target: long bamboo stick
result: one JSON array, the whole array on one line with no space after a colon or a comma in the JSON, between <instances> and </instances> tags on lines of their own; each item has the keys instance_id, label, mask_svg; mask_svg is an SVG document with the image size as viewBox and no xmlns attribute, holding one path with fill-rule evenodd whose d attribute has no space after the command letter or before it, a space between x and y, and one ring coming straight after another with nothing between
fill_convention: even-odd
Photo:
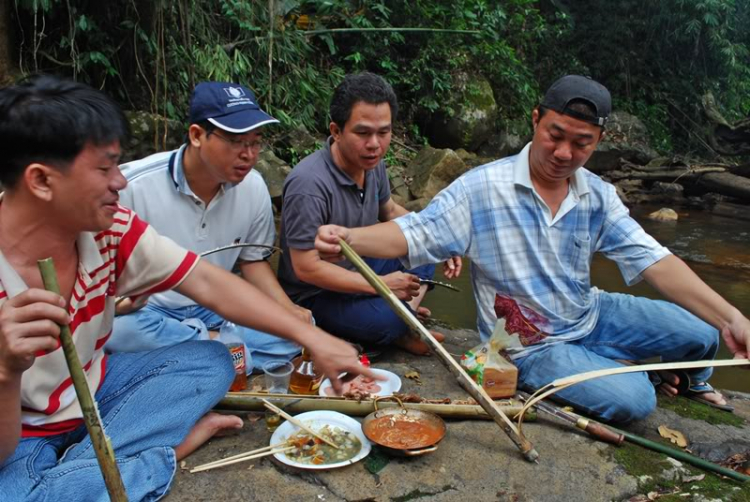
<instances>
[{"instance_id":1,"label":"long bamboo stick","mask_svg":"<svg viewBox=\"0 0 750 502\"><path fill-rule=\"evenodd\" d=\"M288 452L293 450L297 447L291 446L282 448L275 449L253 455L243 457L212 464L199 466L192 469L188 472L193 473L201 472L239 463L264 457Z\"/></svg>"},{"instance_id":2,"label":"long bamboo stick","mask_svg":"<svg viewBox=\"0 0 750 502\"><path fill-rule=\"evenodd\" d=\"M695 466L744 483L750 481L750 477L740 473L705 460L690 454L644 438L626 431L620 430L610 426L606 426L598 424L605 428L608 428L618 434L622 434L627 441L658 452L681 461L689 463Z\"/></svg>"},{"instance_id":3,"label":"long bamboo stick","mask_svg":"<svg viewBox=\"0 0 750 502\"><path fill-rule=\"evenodd\" d=\"M60 339L66 362L70 372L76 394L82 410L86 427L90 437L111 500L115 502L127 502L128 498L115 459L114 451L109 439L106 435L95 401L92 395L84 372L68 325L61 325ZM60 294L60 290L54 265L51 258L37 261L45 288L49 291Z\"/></svg>"},{"instance_id":4,"label":"long bamboo stick","mask_svg":"<svg viewBox=\"0 0 750 502\"><path fill-rule=\"evenodd\" d=\"M309 396L303 396L291 394L274 394L243 392L233 392L228 394L217 404L216 408L222 410L255 411L263 411L265 407L261 400L265 398L284 403L283 409L290 413L297 414L305 412L321 410L336 411L351 416L365 416L375 411L372 399L360 401L335 397ZM480 405L458 404L404 403L404 408L432 412L444 418L490 420L492 419ZM497 403L502 413L509 418L513 419L522 408L522 404L516 401L508 401ZM397 403L379 402L377 407L382 408L398 407ZM526 422L535 420L535 415L530 409L524 418Z\"/></svg>"},{"instance_id":5,"label":"long bamboo stick","mask_svg":"<svg viewBox=\"0 0 750 502\"><path fill-rule=\"evenodd\" d=\"M413 329L418 332L446 367L457 379L462 386L482 407L502 429L519 449L526 460L533 462L537 461L539 455L529 441L521 435L515 425L502 412L481 386L476 384L445 349L392 292L380 278L345 241L340 239L341 250L344 255L367 280L370 284L401 318Z\"/></svg>"},{"instance_id":6,"label":"long bamboo stick","mask_svg":"<svg viewBox=\"0 0 750 502\"><path fill-rule=\"evenodd\" d=\"M589 380L606 376L629 373L665 370L716 367L750 365L750 359L732 359L730 360L711 360L676 362L635 365L625 365L621 367L586 372L558 379L537 390L526 402L523 409L525 411L538 402L570 386ZM520 414L518 419L519 431L522 431L523 414Z\"/></svg>"}]
</instances>

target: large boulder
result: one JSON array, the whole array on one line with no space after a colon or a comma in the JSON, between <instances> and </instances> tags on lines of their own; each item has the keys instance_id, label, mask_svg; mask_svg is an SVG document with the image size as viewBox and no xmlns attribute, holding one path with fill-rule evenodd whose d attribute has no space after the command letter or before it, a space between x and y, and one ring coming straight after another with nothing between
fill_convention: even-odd
<instances>
[{"instance_id":1,"label":"large boulder","mask_svg":"<svg viewBox=\"0 0 750 502\"><path fill-rule=\"evenodd\" d=\"M487 157L495 160L507 157L519 153L523 148L531 139L529 136L523 136L516 134L508 133L504 131L491 135L487 142L481 145L478 152L482 157Z\"/></svg>"},{"instance_id":2,"label":"large boulder","mask_svg":"<svg viewBox=\"0 0 750 502\"><path fill-rule=\"evenodd\" d=\"M592 156L586 164L587 168L596 173L600 173L615 169L619 167L622 159L640 165L645 165L658 156L657 152L650 147L647 128L640 119L625 112L619 111L612 113L607 124L605 136Z\"/></svg>"},{"instance_id":3,"label":"large boulder","mask_svg":"<svg viewBox=\"0 0 750 502\"><path fill-rule=\"evenodd\" d=\"M453 85L447 102L441 104L440 108L433 112L423 112L418 115L418 122L430 144L437 147L454 149L463 148L467 150L474 151L491 136L494 130L498 107L495 101L492 88L488 80L481 75L459 72L453 76Z\"/></svg>"},{"instance_id":4,"label":"large boulder","mask_svg":"<svg viewBox=\"0 0 750 502\"><path fill-rule=\"evenodd\" d=\"M269 149L261 152L257 163L254 168L263 176L274 204L280 207L281 198L285 179L291 173L291 169L284 161L280 159Z\"/></svg>"},{"instance_id":5,"label":"large boulder","mask_svg":"<svg viewBox=\"0 0 750 502\"><path fill-rule=\"evenodd\" d=\"M187 127L175 120L166 120L161 116L142 111L125 111L125 116L130 129L130 137L123 147L123 154L122 163L143 158L158 152L176 149L184 143Z\"/></svg>"},{"instance_id":6,"label":"large boulder","mask_svg":"<svg viewBox=\"0 0 750 502\"><path fill-rule=\"evenodd\" d=\"M410 190L415 199L431 198L462 174L467 171L467 166L453 150L447 149L436 149L428 146L422 149L407 168L406 176L411 179Z\"/></svg>"}]
</instances>

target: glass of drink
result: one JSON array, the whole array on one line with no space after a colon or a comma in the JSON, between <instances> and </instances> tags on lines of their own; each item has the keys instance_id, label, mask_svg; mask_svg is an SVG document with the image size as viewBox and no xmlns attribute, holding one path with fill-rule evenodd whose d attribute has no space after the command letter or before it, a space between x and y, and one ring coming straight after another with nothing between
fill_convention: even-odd
<instances>
[{"instance_id":1,"label":"glass of drink","mask_svg":"<svg viewBox=\"0 0 750 502\"><path fill-rule=\"evenodd\" d=\"M267 362L263 365L266 387L269 393L274 394L287 394L291 375L294 367L291 362L283 360L272 360ZM282 417L276 413L270 410L265 410L265 420L267 428L271 433L276 430L282 421ZM278 407L281 403L275 403Z\"/></svg>"},{"instance_id":2,"label":"glass of drink","mask_svg":"<svg viewBox=\"0 0 750 502\"><path fill-rule=\"evenodd\" d=\"M265 382L268 392L274 394L287 394L291 375L294 368L291 362L283 360L272 360L267 362L263 366L263 370L265 374Z\"/></svg>"}]
</instances>

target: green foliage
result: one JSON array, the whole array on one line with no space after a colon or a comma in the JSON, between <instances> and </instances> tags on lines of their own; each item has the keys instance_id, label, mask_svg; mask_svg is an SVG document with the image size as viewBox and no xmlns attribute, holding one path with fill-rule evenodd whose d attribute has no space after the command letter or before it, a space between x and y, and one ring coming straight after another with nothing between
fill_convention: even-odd
<instances>
[{"instance_id":1,"label":"green foliage","mask_svg":"<svg viewBox=\"0 0 750 502\"><path fill-rule=\"evenodd\" d=\"M750 113L750 44L750 31L746 28L750 20L750 6L747 1L731 0L623 0L619 2L604 2L596 0L571 1L569 9L575 22L567 44L593 77L606 84L625 109L642 114L651 131L656 133L660 146L668 146L664 136L672 136L677 148L690 150L695 148L697 125L703 122L700 96L711 90L723 107L722 111L728 119L735 120Z\"/></svg>"},{"instance_id":2,"label":"green foliage","mask_svg":"<svg viewBox=\"0 0 750 502\"><path fill-rule=\"evenodd\" d=\"M134 0L115 2L44 0L15 0L14 17L22 72L55 72L81 79L112 94L128 108L146 109L173 119L185 119L191 89L201 80L237 81L253 88L262 104L286 125L300 124L323 133L328 126L327 107L333 89L347 72L368 70L382 75L396 87L406 129L421 112L455 113L452 97L459 75L481 74L490 81L499 110L498 124L511 132L525 133L530 110L537 104L541 93L553 80L566 73L585 73L605 83L615 97L617 107L640 116L649 127L655 147L664 150L675 148L691 151L700 148L696 137L703 121L699 97L711 90L730 121L750 114L750 2L743 0L622 0L618 2L599 0L507 0L404 1L386 0ZM471 30L479 33L446 33L439 30ZM419 32L392 31L403 28L424 28ZM412 131L409 135L418 142L425 140ZM387 29L391 31L350 31L363 29Z\"/></svg>"}]
</instances>

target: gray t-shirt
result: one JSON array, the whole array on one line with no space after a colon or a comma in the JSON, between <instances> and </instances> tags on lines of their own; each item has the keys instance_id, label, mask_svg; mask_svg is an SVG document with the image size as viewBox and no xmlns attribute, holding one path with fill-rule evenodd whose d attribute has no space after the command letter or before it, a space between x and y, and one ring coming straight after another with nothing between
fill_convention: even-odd
<instances>
[{"instance_id":1,"label":"gray t-shirt","mask_svg":"<svg viewBox=\"0 0 750 502\"><path fill-rule=\"evenodd\" d=\"M362 192L354 181L334 163L330 149L333 139L329 138L324 148L304 158L286 179L283 191L283 207L281 229L281 244L283 251L279 267L279 280L287 295L296 302L318 294L322 289L299 280L293 270L289 249L309 250L314 248L314 241L319 227L328 223L352 228L372 225L378 222L379 208L390 200L390 187L385 164L382 160L375 168L365 172L364 192ZM337 264L353 271L353 265L346 260Z\"/></svg>"}]
</instances>

